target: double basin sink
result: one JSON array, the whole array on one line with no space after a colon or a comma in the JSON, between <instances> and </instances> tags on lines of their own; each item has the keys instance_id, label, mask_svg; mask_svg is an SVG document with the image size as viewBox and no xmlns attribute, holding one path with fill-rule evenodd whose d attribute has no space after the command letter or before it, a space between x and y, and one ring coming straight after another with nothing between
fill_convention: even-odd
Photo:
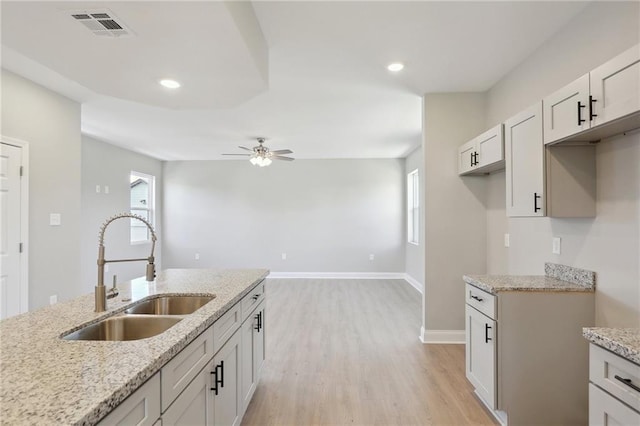
<instances>
[{"instance_id":1,"label":"double basin sink","mask_svg":"<svg viewBox=\"0 0 640 426\"><path fill-rule=\"evenodd\" d=\"M160 296L138 302L126 310L123 315L114 316L86 326L61 337L66 340L119 341L138 340L155 336L165 331L182 320L184 316L194 312L215 298L215 296Z\"/></svg>"}]
</instances>

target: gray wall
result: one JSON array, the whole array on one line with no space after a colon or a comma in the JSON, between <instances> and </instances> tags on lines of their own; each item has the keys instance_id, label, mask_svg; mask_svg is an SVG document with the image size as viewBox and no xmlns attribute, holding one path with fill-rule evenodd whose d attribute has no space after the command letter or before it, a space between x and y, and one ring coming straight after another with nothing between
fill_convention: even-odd
<instances>
[{"instance_id":1,"label":"gray wall","mask_svg":"<svg viewBox=\"0 0 640 426\"><path fill-rule=\"evenodd\" d=\"M406 256L405 263L405 269L407 274L416 281L424 288L424 268L425 262L424 257L425 249L424 251L425 243L424 232L421 232L419 244L417 245L407 242L407 238L405 238L405 252ZM405 160L405 175L418 168L419 181L420 230L424 230L425 223L424 222L424 166L424 157L422 147L419 147L410 154Z\"/></svg>"},{"instance_id":2,"label":"gray wall","mask_svg":"<svg viewBox=\"0 0 640 426\"><path fill-rule=\"evenodd\" d=\"M405 168L403 159L371 160L297 160L291 163L277 162L266 168L253 167L248 161L206 161L168 162L164 164L164 216L163 239L164 267L265 267L277 272L405 272ZM375 254L375 260L369 261L369 254ZM287 260L282 260L281 253L287 253ZM195 260L195 253L200 253L200 260Z\"/></svg>"},{"instance_id":3,"label":"gray wall","mask_svg":"<svg viewBox=\"0 0 640 426\"><path fill-rule=\"evenodd\" d=\"M80 290L80 273L78 265L80 258L80 143L80 104L3 69L2 74L2 126L0 130L3 135L29 142L29 240L26 246L29 256L29 310L49 305L49 296L55 294L61 300L77 296ZM49 226L49 213L61 213L61 226Z\"/></svg>"},{"instance_id":4,"label":"gray wall","mask_svg":"<svg viewBox=\"0 0 640 426\"><path fill-rule=\"evenodd\" d=\"M486 193L486 184L482 177L459 177L456 165L459 146L485 130L484 95L472 93L456 93L452 94L429 94L424 97L424 127L423 138L425 181L425 253L424 331L444 330L464 330L464 289L461 276L466 273L484 273L486 262L485 250L486 244L486 216L484 204Z\"/></svg>"},{"instance_id":5,"label":"gray wall","mask_svg":"<svg viewBox=\"0 0 640 426\"><path fill-rule=\"evenodd\" d=\"M129 178L131 171L145 173L156 177L156 202L155 227L160 242L156 245L156 264L158 270L161 264L162 220L161 208L162 202L162 161L121 148L84 135L82 135L82 197L82 240L81 275L82 289L84 293L93 291L97 278L97 236L99 228L105 219L117 213L128 212L130 204L130 183ZM119 219L110 225L105 236L106 259L148 257L150 250L150 243L131 245L128 219ZM114 273L120 282L144 275L146 265L142 262L109 264L109 271L105 273L105 283L110 284ZM105 185L109 186L109 194L104 193ZM101 188L100 194L95 191L98 184Z\"/></svg>"},{"instance_id":6,"label":"gray wall","mask_svg":"<svg viewBox=\"0 0 640 426\"><path fill-rule=\"evenodd\" d=\"M640 169L640 134L636 134L601 142L596 148L597 188L597 217L593 219L507 218L504 211L505 202L504 173L489 177L487 209L487 268L490 273L542 274L544 261L558 262L597 271L596 322L598 326L637 327L640 322ZM545 44L488 92L487 127L503 120L580 76L640 41L640 2L623 3L595 3L589 6L563 30ZM562 237L562 255L551 255L551 242L553 236ZM503 235L506 231L511 234L511 248L503 248Z\"/></svg>"}]
</instances>

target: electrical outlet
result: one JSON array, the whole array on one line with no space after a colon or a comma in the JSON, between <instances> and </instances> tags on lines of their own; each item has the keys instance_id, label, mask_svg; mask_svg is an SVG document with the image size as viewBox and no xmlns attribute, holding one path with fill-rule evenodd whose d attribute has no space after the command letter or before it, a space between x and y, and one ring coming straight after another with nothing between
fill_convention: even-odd
<instances>
[{"instance_id":1,"label":"electrical outlet","mask_svg":"<svg viewBox=\"0 0 640 426\"><path fill-rule=\"evenodd\" d=\"M60 226L61 224L61 214L57 213L51 213L50 216L50 226Z\"/></svg>"},{"instance_id":2,"label":"electrical outlet","mask_svg":"<svg viewBox=\"0 0 640 426\"><path fill-rule=\"evenodd\" d=\"M554 237L552 241L552 254L561 254L561 238L559 237Z\"/></svg>"},{"instance_id":3,"label":"electrical outlet","mask_svg":"<svg viewBox=\"0 0 640 426\"><path fill-rule=\"evenodd\" d=\"M200 255L199 253L195 253L195 260L200 260Z\"/></svg>"},{"instance_id":4,"label":"electrical outlet","mask_svg":"<svg viewBox=\"0 0 640 426\"><path fill-rule=\"evenodd\" d=\"M286 260L287 259L287 255L286 253L282 253L281 256L282 260Z\"/></svg>"},{"instance_id":5,"label":"electrical outlet","mask_svg":"<svg viewBox=\"0 0 640 426\"><path fill-rule=\"evenodd\" d=\"M505 233L504 236L504 247L508 248L509 246L510 248L510 235L509 233Z\"/></svg>"},{"instance_id":6,"label":"electrical outlet","mask_svg":"<svg viewBox=\"0 0 640 426\"><path fill-rule=\"evenodd\" d=\"M101 187L100 185L96 185L95 191L97 192L95 193L100 193L101 191Z\"/></svg>"},{"instance_id":7,"label":"electrical outlet","mask_svg":"<svg viewBox=\"0 0 640 426\"><path fill-rule=\"evenodd\" d=\"M109 194L109 187L110 186L106 185L104 187L104 192L105 194Z\"/></svg>"},{"instance_id":8,"label":"electrical outlet","mask_svg":"<svg viewBox=\"0 0 640 426\"><path fill-rule=\"evenodd\" d=\"M372 261L374 260L375 256L374 254L370 254L369 256L369 260Z\"/></svg>"},{"instance_id":9,"label":"electrical outlet","mask_svg":"<svg viewBox=\"0 0 640 426\"><path fill-rule=\"evenodd\" d=\"M57 303L57 295L51 295L50 298L49 303L50 301L50 305L53 305Z\"/></svg>"}]
</instances>

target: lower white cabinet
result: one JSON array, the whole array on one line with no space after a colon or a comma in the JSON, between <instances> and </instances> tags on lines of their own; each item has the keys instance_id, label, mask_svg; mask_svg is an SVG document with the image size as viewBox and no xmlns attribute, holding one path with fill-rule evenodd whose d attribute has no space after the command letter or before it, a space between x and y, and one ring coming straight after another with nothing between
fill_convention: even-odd
<instances>
[{"instance_id":1,"label":"lower white cabinet","mask_svg":"<svg viewBox=\"0 0 640 426\"><path fill-rule=\"evenodd\" d=\"M211 361L208 366L203 369L199 373L163 415L162 422L162 426L183 425L195 425L210 426L214 425L211 389L212 385L212 380L213 362Z\"/></svg>"},{"instance_id":2,"label":"lower white cabinet","mask_svg":"<svg viewBox=\"0 0 640 426\"><path fill-rule=\"evenodd\" d=\"M262 302L252 314L246 319L241 328L242 348L242 358L241 373L242 412L244 413L256 389L261 370L264 363L265 355L265 333L264 329L265 321L265 302Z\"/></svg>"},{"instance_id":3,"label":"lower white cabinet","mask_svg":"<svg viewBox=\"0 0 640 426\"><path fill-rule=\"evenodd\" d=\"M640 414L593 384L589 384L589 426L597 426L640 425Z\"/></svg>"},{"instance_id":4,"label":"lower white cabinet","mask_svg":"<svg viewBox=\"0 0 640 426\"><path fill-rule=\"evenodd\" d=\"M466 318L466 376L470 382L474 385L476 392L484 401L489 408L495 409L497 392L496 381L497 374L496 361L496 321L490 318L468 304L465 306Z\"/></svg>"},{"instance_id":5,"label":"lower white cabinet","mask_svg":"<svg viewBox=\"0 0 640 426\"><path fill-rule=\"evenodd\" d=\"M240 424L241 418L242 403L240 390L241 340L239 330L233 335L214 357L212 374L213 378L213 383L212 390L213 420L215 425L235 426Z\"/></svg>"},{"instance_id":6,"label":"lower white cabinet","mask_svg":"<svg viewBox=\"0 0 640 426\"><path fill-rule=\"evenodd\" d=\"M157 421L160 416L160 374L158 372L126 399L110 413L98 423L102 426L109 425L126 425L151 426Z\"/></svg>"}]
</instances>

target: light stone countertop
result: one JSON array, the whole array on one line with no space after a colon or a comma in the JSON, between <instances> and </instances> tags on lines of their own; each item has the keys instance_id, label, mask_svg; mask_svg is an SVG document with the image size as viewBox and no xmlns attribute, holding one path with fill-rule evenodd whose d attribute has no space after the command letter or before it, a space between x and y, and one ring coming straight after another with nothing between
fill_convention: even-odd
<instances>
[{"instance_id":1,"label":"light stone countertop","mask_svg":"<svg viewBox=\"0 0 640 426\"><path fill-rule=\"evenodd\" d=\"M269 271L265 269L232 270L216 269L170 269L159 272L155 281L149 283L142 278L118 285L120 296L107 301L107 312L95 313L93 293L48 307L0 321L0 422L4 424L95 424L161 368L166 363L267 276ZM120 313L136 301L155 294L216 294L213 300L163 333L150 338L132 341L69 341L60 339L60 335L79 328L83 325ZM131 302L122 300L131 297Z\"/></svg>"},{"instance_id":2,"label":"light stone countertop","mask_svg":"<svg viewBox=\"0 0 640 426\"><path fill-rule=\"evenodd\" d=\"M613 328L591 327L585 327L583 330L583 335L587 340L612 352L636 364L640 365L640 328Z\"/></svg>"},{"instance_id":3,"label":"light stone countertop","mask_svg":"<svg viewBox=\"0 0 640 426\"><path fill-rule=\"evenodd\" d=\"M594 272L563 265L551 263L545 263L545 275L536 276L530 275L526 276L512 275L464 275L463 280L467 283L493 294L500 292L509 291L552 292L595 292L595 274Z\"/></svg>"}]
</instances>

